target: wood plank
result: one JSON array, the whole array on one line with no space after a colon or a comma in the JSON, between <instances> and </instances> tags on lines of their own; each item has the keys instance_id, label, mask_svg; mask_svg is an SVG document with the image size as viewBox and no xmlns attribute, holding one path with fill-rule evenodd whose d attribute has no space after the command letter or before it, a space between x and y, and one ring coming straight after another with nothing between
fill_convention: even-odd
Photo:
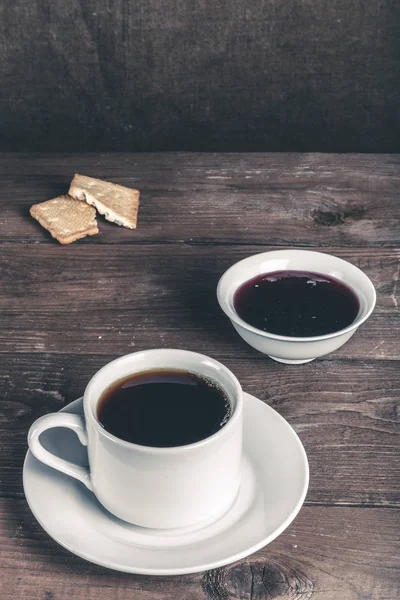
<instances>
[{"instance_id":1,"label":"wood plank","mask_svg":"<svg viewBox=\"0 0 400 600\"><path fill-rule=\"evenodd\" d=\"M94 353L119 355L138 349L157 347L181 347L221 356L266 359L242 341L218 306L215 294L218 278L231 264L245 257L272 247L242 246L217 247L181 245L125 246L90 246L76 245L68 248L46 245L31 246L10 244L2 247L2 284L0 290L0 307L3 317L3 325L0 332L0 352L60 352L74 354ZM369 275L377 290L378 300L375 312L350 341L328 358L400 359L400 350L396 328L399 316L398 305L399 249L351 249L327 248L328 251L354 263Z\"/></svg>"},{"instance_id":2,"label":"wood plank","mask_svg":"<svg viewBox=\"0 0 400 600\"><path fill-rule=\"evenodd\" d=\"M400 432L398 424L398 402L400 390L400 373L397 362L319 361L300 368L289 367L277 363L230 358L222 360L238 377L244 390L263 400L284 416L299 434L309 458L311 478L306 504L317 504L399 506L400 456ZM43 414L55 411L83 394L87 382L93 374L115 356L84 355L80 357L56 354L8 355L3 354L0 381L1 414L0 426L1 450L0 457L0 470L5 474L0 491L0 496L22 497L21 469L26 449L26 436L30 423Z\"/></svg>"},{"instance_id":3,"label":"wood plank","mask_svg":"<svg viewBox=\"0 0 400 600\"><path fill-rule=\"evenodd\" d=\"M127 186L138 187L142 192L138 229L133 232L108 223L99 217L101 234L81 243L85 245L146 243L150 241L199 242L288 245L343 246L399 245L400 201L400 155L264 154L198 154L169 153L165 154L49 154L4 154L0 156L0 171L2 183L0 191L1 217L0 241L17 241L57 244L27 213L31 204L65 193L75 172L112 180Z\"/></svg>"},{"instance_id":4,"label":"wood plank","mask_svg":"<svg viewBox=\"0 0 400 600\"><path fill-rule=\"evenodd\" d=\"M35 521L24 500L14 501L2 499L0 503L0 527L2 576L0 580L0 593L2 600L10 600L27 597L31 600L66 600L72 597L76 600L118 599L123 600L174 600L182 598L193 600L259 600L263 599L312 600L394 600L400 595L400 511L381 509L364 509L337 507L304 507L290 527L278 539L246 560L211 572L175 577L148 577L117 573L91 564L71 554L51 540Z\"/></svg>"},{"instance_id":5,"label":"wood plank","mask_svg":"<svg viewBox=\"0 0 400 600\"><path fill-rule=\"evenodd\" d=\"M273 598L328 600L393 600L400 595L399 558L399 492L400 470L398 402L400 388L398 322L400 156L274 155L6 155L0 156L0 204L1 284L0 373L0 532L0 599L27 597L37 600L112 598L146 600L213 600ZM212 573L173 578L147 578L113 573L78 559L52 542L35 522L23 498L21 477L28 427L40 415L59 409L80 395L92 373L117 356L140 349L175 346L203 352L223 361L239 378L244 388L272 406L292 424L304 443L310 461L311 481L305 507L287 532L252 558ZM244 345L218 307L214 292L219 277L228 266L250 254L282 246L322 247L364 269L376 286L378 298L375 314L340 351L307 365L293 368L275 363ZM101 222L102 236L65 248L58 246L26 215L30 204L64 192L75 170L143 189L138 231L132 232Z\"/></svg>"},{"instance_id":6,"label":"wood plank","mask_svg":"<svg viewBox=\"0 0 400 600\"><path fill-rule=\"evenodd\" d=\"M118 312L96 310L90 311L65 312L21 313L3 314L3 318L7 319L7 324L0 332L0 352L15 352L16 354L28 352L41 352L68 353L74 355L90 353L122 355L133 351L155 348L179 348L196 351L219 357L229 357L233 355L251 360L261 360L266 362L270 359L244 343L223 315L199 322L178 324L179 316L152 313L142 317L141 313L127 310ZM398 320L397 315L382 316L377 313L360 328L351 340L335 352L325 356L324 360L348 359L399 360L400 351L397 334Z\"/></svg>"}]
</instances>

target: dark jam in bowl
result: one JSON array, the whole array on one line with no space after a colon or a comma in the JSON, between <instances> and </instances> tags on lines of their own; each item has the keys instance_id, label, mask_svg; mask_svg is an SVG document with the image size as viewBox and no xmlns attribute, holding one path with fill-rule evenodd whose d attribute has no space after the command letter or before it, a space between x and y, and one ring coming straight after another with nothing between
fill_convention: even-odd
<instances>
[{"instance_id":1,"label":"dark jam in bowl","mask_svg":"<svg viewBox=\"0 0 400 600\"><path fill-rule=\"evenodd\" d=\"M267 332L284 336L297 337L308 337L319 336L339 331L353 323L358 314L360 306L359 300L355 292L342 282L332 277L312 272L288 270L262 274L257 276L241 285L236 292L234 298L234 307L238 315L249 324L258 329Z\"/></svg>"}]
</instances>

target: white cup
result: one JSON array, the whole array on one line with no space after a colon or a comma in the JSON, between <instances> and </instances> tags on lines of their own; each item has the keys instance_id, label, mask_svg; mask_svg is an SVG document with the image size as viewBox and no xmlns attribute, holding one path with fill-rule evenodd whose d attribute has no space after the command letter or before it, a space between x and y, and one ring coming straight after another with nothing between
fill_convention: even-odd
<instances>
[{"instance_id":1,"label":"white cup","mask_svg":"<svg viewBox=\"0 0 400 600\"><path fill-rule=\"evenodd\" d=\"M231 371L217 361L202 354L174 349L160 349L133 353L112 361L97 372L86 387L83 400L84 418L78 415L65 413L53 413L39 418L30 428L28 438L30 450L38 460L83 482L95 495L101 504L114 515L130 523L149 528L171 529L198 526L209 523L223 515L232 504L239 490L241 467L243 408L242 390L238 381ZM142 446L119 439L105 430L97 419L96 410L100 398L109 385L134 373L159 368L184 370L213 379L227 394L232 407L232 413L228 422L216 433L198 442L182 446L165 448ZM89 469L84 468L56 456L45 449L40 442L41 433L52 427L66 427L74 430L82 444L88 447Z\"/></svg>"}]
</instances>

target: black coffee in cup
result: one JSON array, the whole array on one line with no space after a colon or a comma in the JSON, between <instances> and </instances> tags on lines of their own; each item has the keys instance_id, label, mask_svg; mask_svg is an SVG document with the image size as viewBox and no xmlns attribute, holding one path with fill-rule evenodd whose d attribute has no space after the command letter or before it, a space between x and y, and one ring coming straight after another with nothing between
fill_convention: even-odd
<instances>
[{"instance_id":1,"label":"black coffee in cup","mask_svg":"<svg viewBox=\"0 0 400 600\"><path fill-rule=\"evenodd\" d=\"M172 447L190 444L204 439L212 435L222 428L230 418L232 410L228 396L217 383L205 377L184 371L168 369L159 369L136 373L116 382L105 391L99 401L97 409L97 418L105 430L117 437L128 442L153 447Z\"/></svg>"}]
</instances>

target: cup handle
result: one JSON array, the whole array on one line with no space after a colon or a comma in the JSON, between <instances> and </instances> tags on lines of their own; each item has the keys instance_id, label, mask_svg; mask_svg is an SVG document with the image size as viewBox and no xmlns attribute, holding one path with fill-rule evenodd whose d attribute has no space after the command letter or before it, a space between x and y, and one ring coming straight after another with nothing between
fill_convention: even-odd
<instances>
[{"instance_id":1,"label":"cup handle","mask_svg":"<svg viewBox=\"0 0 400 600\"><path fill-rule=\"evenodd\" d=\"M75 464L71 462L56 456L44 448L40 441L40 436L45 430L56 427L65 427L74 431L83 445L87 446L88 441L85 423L83 417L79 415L68 413L53 413L41 417L33 423L28 433L28 443L30 450L35 457L43 463L68 475L71 476L84 483L87 488L92 491L92 487L89 469Z\"/></svg>"}]
</instances>

